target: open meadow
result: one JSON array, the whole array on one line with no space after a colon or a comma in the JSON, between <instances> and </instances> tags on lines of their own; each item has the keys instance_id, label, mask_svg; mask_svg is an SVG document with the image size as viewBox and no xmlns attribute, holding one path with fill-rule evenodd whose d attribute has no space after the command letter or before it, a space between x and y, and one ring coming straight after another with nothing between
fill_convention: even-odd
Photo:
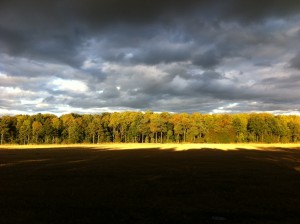
<instances>
[{"instance_id":1,"label":"open meadow","mask_svg":"<svg viewBox=\"0 0 300 224\"><path fill-rule=\"evenodd\" d=\"M100 145L56 145L0 146L0 223L138 223L300 223L300 145L294 144L104 144Z\"/></svg>"}]
</instances>

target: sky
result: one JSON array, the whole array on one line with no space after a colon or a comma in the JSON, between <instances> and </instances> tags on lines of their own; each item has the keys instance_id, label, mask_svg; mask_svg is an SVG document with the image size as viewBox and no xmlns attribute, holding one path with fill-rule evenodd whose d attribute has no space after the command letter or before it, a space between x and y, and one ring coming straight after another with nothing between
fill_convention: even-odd
<instances>
[{"instance_id":1,"label":"sky","mask_svg":"<svg viewBox=\"0 0 300 224\"><path fill-rule=\"evenodd\" d=\"M0 0L0 115L9 114L22 114L51 113L59 115L66 113L95 113L119 111L167 111L171 112L230 113L267 112L277 114L300 114L300 0L294 0L176 0L25 0Z\"/></svg>"}]
</instances>

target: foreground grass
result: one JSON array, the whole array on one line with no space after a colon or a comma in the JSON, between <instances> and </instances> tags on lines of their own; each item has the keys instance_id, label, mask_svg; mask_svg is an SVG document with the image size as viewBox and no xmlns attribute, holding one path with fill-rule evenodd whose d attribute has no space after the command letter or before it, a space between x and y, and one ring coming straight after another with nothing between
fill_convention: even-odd
<instances>
[{"instance_id":1,"label":"foreground grass","mask_svg":"<svg viewBox=\"0 0 300 224\"><path fill-rule=\"evenodd\" d=\"M226 145L218 144L214 145L174 144L119 144L107 145L30 146L25 148L18 146L3 146L0 151L0 223L162 223L300 223L300 154L299 145L274 145L254 144L238 145L234 144Z\"/></svg>"}]
</instances>

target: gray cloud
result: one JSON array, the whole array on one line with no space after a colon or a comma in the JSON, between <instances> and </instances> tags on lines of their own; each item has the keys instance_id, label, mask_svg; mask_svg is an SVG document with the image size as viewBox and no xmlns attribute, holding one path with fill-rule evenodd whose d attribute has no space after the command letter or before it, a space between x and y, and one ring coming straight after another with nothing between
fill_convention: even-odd
<instances>
[{"instance_id":1,"label":"gray cloud","mask_svg":"<svg viewBox=\"0 0 300 224\"><path fill-rule=\"evenodd\" d=\"M290 96L288 97L291 101L293 98L298 99L298 97L293 90L296 90L298 86L299 88L300 82L300 74L292 74L292 75L285 77L281 77L279 78L275 77L269 78L262 80L261 84L264 85L271 86L275 89L286 91L287 93L283 94L282 97ZM291 94L289 94L290 91Z\"/></svg>"},{"instance_id":2,"label":"gray cloud","mask_svg":"<svg viewBox=\"0 0 300 224\"><path fill-rule=\"evenodd\" d=\"M297 111L300 80L297 72L300 68L299 41L300 4L297 0L275 1L202 0L182 0L178 1L164 0L145 1L131 0L126 1L116 0L92 0L36 1L0 0L0 115L10 111L23 112L96 112L127 109L141 110L203 112L283 111Z\"/></svg>"},{"instance_id":3,"label":"gray cloud","mask_svg":"<svg viewBox=\"0 0 300 224\"><path fill-rule=\"evenodd\" d=\"M297 54L297 55L290 60L290 64L292 68L295 68L300 70L300 53Z\"/></svg>"},{"instance_id":4,"label":"gray cloud","mask_svg":"<svg viewBox=\"0 0 300 224\"><path fill-rule=\"evenodd\" d=\"M218 52L215 50L209 50L201 54L196 54L193 58L193 63L200 66L204 69L211 69L217 66L220 62L222 57L219 52Z\"/></svg>"}]
</instances>

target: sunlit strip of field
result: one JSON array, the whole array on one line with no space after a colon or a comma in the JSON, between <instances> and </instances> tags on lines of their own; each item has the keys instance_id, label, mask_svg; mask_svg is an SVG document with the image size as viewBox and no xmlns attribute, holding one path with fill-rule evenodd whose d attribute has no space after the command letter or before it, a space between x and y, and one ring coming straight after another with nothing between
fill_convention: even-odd
<instances>
[{"instance_id":1,"label":"sunlit strip of field","mask_svg":"<svg viewBox=\"0 0 300 224\"><path fill-rule=\"evenodd\" d=\"M171 149L177 151L197 149L208 149L229 150L237 150L241 149L256 150L262 150L295 149L300 149L300 144L262 144L254 143L232 144L190 144L186 143L184 144L168 143L164 144L148 143L109 143L103 144L64 144L32 145L1 145L0 149L39 149L62 148L87 148L112 150L133 149L160 149L164 150Z\"/></svg>"}]
</instances>

